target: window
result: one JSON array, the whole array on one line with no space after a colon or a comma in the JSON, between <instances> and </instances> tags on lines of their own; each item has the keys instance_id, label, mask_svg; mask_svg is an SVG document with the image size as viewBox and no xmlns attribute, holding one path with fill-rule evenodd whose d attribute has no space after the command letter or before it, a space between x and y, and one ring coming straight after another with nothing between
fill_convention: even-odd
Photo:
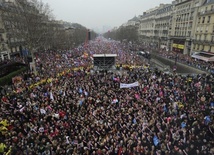
<instances>
[{"instance_id":1,"label":"window","mask_svg":"<svg viewBox=\"0 0 214 155\"><path fill-rule=\"evenodd\" d=\"M199 45L197 45L197 50L199 50Z\"/></svg>"},{"instance_id":2,"label":"window","mask_svg":"<svg viewBox=\"0 0 214 155\"><path fill-rule=\"evenodd\" d=\"M198 21L198 25L200 22L201 18L199 16Z\"/></svg>"},{"instance_id":3,"label":"window","mask_svg":"<svg viewBox=\"0 0 214 155\"><path fill-rule=\"evenodd\" d=\"M202 51L204 51L204 45L202 45Z\"/></svg>"},{"instance_id":4,"label":"window","mask_svg":"<svg viewBox=\"0 0 214 155\"><path fill-rule=\"evenodd\" d=\"M210 23L211 16L208 16L207 24L208 23Z\"/></svg>"},{"instance_id":5,"label":"window","mask_svg":"<svg viewBox=\"0 0 214 155\"><path fill-rule=\"evenodd\" d=\"M203 26L201 26L201 28L200 32L203 32Z\"/></svg>"},{"instance_id":6,"label":"window","mask_svg":"<svg viewBox=\"0 0 214 155\"><path fill-rule=\"evenodd\" d=\"M202 22L203 24L205 21L205 17L203 17Z\"/></svg>"},{"instance_id":7,"label":"window","mask_svg":"<svg viewBox=\"0 0 214 155\"><path fill-rule=\"evenodd\" d=\"M212 36L211 41L214 42L214 36Z\"/></svg>"},{"instance_id":8,"label":"window","mask_svg":"<svg viewBox=\"0 0 214 155\"><path fill-rule=\"evenodd\" d=\"M204 41L208 40L207 39L207 35L204 35Z\"/></svg>"},{"instance_id":9,"label":"window","mask_svg":"<svg viewBox=\"0 0 214 155\"><path fill-rule=\"evenodd\" d=\"M210 31L209 30L209 26L206 26L206 32Z\"/></svg>"}]
</instances>

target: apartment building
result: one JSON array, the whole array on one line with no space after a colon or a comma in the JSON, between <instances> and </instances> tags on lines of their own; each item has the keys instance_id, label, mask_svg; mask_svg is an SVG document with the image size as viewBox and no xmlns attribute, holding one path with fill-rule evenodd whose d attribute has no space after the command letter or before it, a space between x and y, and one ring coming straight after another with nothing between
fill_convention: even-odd
<instances>
[{"instance_id":1,"label":"apartment building","mask_svg":"<svg viewBox=\"0 0 214 155\"><path fill-rule=\"evenodd\" d=\"M170 4L160 4L159 9L157 11L155 20L155 24L154 35L156 39L155 40L158 44L158 48L160 48L168 50L170 48L170 44L168 36L169 36L169 33L171 33L171 26L173 11L174 5Z\"/></svg>"},{"instance_id":2,"label":"apartment building","mask_svg":"<svg viewBox=\"0 0 214 155\"><path fill-rule=\"evenodd\" d=\"M0 18L0 61L3 61L7 59L10 59L10 50L9 52L8 48L7 34L4 27L4 22L2 18ZM2 14L4 10L4 5L5 1L4 0L0 0L0 14Z\"/></svg>"},{"instance_id":3,"label":"apartment building","mask_svg":"<svg viewBox=\"0 0 214 155\"><path fill-rule=\"evenodd\" d=\"M134 26L138 27L140 23L140 19L136 16L134 17L126 22L127 23L122 24L122 26Z\"/></svg>"},{"instance_id":4,"label":"apartment building","mask_svg":"<svg viewBox=\"0 0 214 155\"><path fill-rule=\"evenodd\" d=\"M176 3L174 9L175 10L173 14L172 23L172 30L170 35L169 36L171 45L171 50L176 52L186 54L190 54L191 52L191 46L193 41L195 29L195 22L197 18L197 12L202 2L201 0L176 0Z\"/></svg>"},{"instance_id":5,"label":"apartment building","mask_svg":"<svg viewBox=\"0 0 214 155\"><path fill-rule=\"evenodd\" d=\"M140 21L139 32L140 38L142 43L152 46L156 48L163 48L168 49L170 45L169 42L168 36L171 30L171 25L173 9L174 4L160 4L159 6L144 12L142 16L140 16Z\"/></svg>"},{"instance_id":6,"label":"apartment building","mask_svg":"<svg viewBox=\"0 0 214 155\"><path fill-rule=\"evenodd\" d=\"M192 53L197 52L210 52L214 53L214 0L205 0L207 1L203 1L203 2L199 9L198 9L196 22L195 25L196 29L195 30L194 36L192 49Z\"/></svg>"},{"instance_id":7,"label":"apartment building","mask_svg":"<svg viewBox=\"0 0 214 155\"><path fill-rule=\"evenodd\" d=\"M0 35L1 39L4 43L1 42L0 48L4 45L5 49L0 49L2 54L5 51L11 55L15 55L26 56L31 53L23 51L28 51L34 49L43 49L49 47L51 42L47 41L51 39L52 34L50 31L50 27L54 25L49 21L49 15L41 12L43 5L39 2L30 2L26 0L19 1L9 0L0 0ZM5 33L2 36L1 33ZM2 27L2 32L1 30Z\"/></svg>"},{"instance_id":8,"label":"apartment building","mask_svg":"<svg viewBox=\"0 0 214 155\"><path fill-rule=\"evenodd\" d=\"M154 32L155 26L155 20L158 9L158 7L151 9L143 13L144 14L140 16L140 20L139 33L140 43L141 41L144 45L157 46L159 45L157 44L159 43L155 42L155 37L153 36L155 36Z\"/></svg>"},{"instance_id":9,"label":"apartment building","mask_svg":"<svg viewBox=\"0 0 214 155\"><path fill-rule=\"evenodd\" d=\"M21 50L22 49L24 44L24 40L20 37L18 36L14 36L13 34L14 29L14 25L13 25L16 21L18 25L18 23L17 19L20 19L18 18L17 17L17 9L13 0L6 0L2 2L1 5L0 12L1 10L1 20L2 28L4 29L5 33L5 38L4 36L6 47L6 51L12 55L19 55Z\"/></svg>"}]
</instances>

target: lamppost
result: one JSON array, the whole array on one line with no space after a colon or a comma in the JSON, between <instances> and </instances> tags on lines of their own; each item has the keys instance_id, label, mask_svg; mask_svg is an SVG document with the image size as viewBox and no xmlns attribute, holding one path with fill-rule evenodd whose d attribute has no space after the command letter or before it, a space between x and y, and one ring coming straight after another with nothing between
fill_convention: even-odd
<instances>
[{"instance_id":1,"label":"lamppost","mask_svg":"<svg viewBox=\"0 0 214 155\"><path fill-rule=\"evenodd\" d=\"M35 60L34 53L36 53L36 49L34 48L30 51L32 62L29 63L29 64L31 71L33 71L34 74L37 75L37 72Z\"/></svg>"},{"instance_id":2,"label":"lamppost","mask_svg":"<svg viewBox=\"0 0 214 155\"><path fill-rule=\"evenodd\" d=\"M176 54L175 59L173 71L175 72L177 69L177 64L178 54Z\"/></svg>"}]
</instances>

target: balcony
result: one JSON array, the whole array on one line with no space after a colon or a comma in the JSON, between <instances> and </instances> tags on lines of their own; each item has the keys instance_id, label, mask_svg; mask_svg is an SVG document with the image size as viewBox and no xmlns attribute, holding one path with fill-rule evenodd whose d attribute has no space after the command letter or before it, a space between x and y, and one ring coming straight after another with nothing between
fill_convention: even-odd
<instances>
[{"instance_id":1,"label":"balcony","mask_svg":"<svg viewBox=\"0 0 214 155\"><path fill-rule=\"evenodd\" d=\"M199 40L196 39L192 40L194 44L198 44L207 45L214 45L214 40Z\"/></svg>"},{"instance_id":2,"label":"balcony","mask_svg":"<svg viewBox=\"0 0 214 155\"><path fill-rule=\"evenodd\" d=\"M198 12L198 15L201 16L210 14L214 13L214 8L213 10L209 10L202 12Z\"/></svg>"},{"instance_id":3,"label":"balcony","mask_svg":"<svg viewBox=\"0 0 214 155\"><path fill-rule=\"evenodd\" d=\"M179 36L171 35L168 37L176 39L185 39L189 37L185 36Z\"/></svg>"}]
</instances>

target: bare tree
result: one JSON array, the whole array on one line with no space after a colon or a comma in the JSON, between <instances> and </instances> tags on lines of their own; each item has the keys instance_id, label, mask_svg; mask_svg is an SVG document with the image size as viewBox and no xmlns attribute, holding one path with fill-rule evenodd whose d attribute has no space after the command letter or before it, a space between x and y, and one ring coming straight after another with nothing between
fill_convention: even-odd
<instances>
[{"instance_id":1,"label":"bare tree","mask_svg":"<svg viewBox=\"0 0 214 155\"><path fill-rule=\"evenodd\" d=\"M108 38L112 38L113 39L122 41L125 40L129 42L129 41L133 42L137 42L138 40L138 35L137 28L134 26L122 26L120 27L116 30L109 31L105 33L104 32L104 37Z\"/></svg>"},{"instance_id":2,"label":"bare tree","mask_svg":"<svg viewBox=\"0 0 214 155\"><path fill-rule=\"evenodd\" d=\"M54 20L50 20L48 26L47 33L46 31L45 49L63 49L63 47L62 47L65 41L65 35L66 37L65 29L63 25L58 23L58 22Z\"/></svg>"},{"instance_id":3,"label":"bare tree","mask_svg":"<svg viewBox=\"0 0 214 155\"><path fill-rule=\"evenodd\" d=\"M88 30L87 28L77 23L74 23L73 26L74 27L73 40L75 45L79 45L85 42L86 41L88 36L87 37Z\"/></svg>"},{"instance_id":4,"label":"bare tree","mask_svg":"<svg viewBox=\"0 0 214 155\"><path fill-rule=\"evenodd\" d=\"M2 16L4 20L5 28L7 32L8 36L9 44L15 42L17 42L21 44L25 44L26 47L31 51L31 50L40 48L44 44L46 39L47 39L48 25L49 18L51 14L51 11L48 5L43 3L42 1L34 0L15 0L15 2L13 3L5 3L5 8L3 12Z\"/></svg>"}]
</instances>

